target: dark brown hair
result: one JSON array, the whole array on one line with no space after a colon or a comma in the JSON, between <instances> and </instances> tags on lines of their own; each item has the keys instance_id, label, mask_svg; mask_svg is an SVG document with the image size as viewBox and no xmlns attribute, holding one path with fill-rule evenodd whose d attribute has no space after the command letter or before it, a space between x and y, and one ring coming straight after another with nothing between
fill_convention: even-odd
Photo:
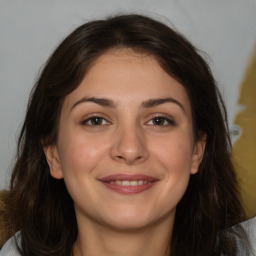
<instances>
[{"instance_id":1,"label":"dark brown hair","mask_svg":"<svg viewBox=\"0 0 256 256\"><path fill-rule=\"evenodd\" d=\"M116 48L128 48L155 56L162 67L166 72L179 81L185 88L191 102L195 139L203 132L207 134L207 140L205 153L197 174L191 177L186 193L178 205L172 237L172 256L183 255L195 256L204 255L235 255L235 237L230 228L243 220L244 216L243 208L240 202L236 175L230 157L231 146L228 132L226 112L223 102L212 75L207 64L194 47L180 34L162 23L140 15L122 15L87 23L79 27L66 38L57 48L47 62L31 94L24 123L19 137L16 163L13 170L8 201L8 223L12 223L10 233L21 231L22 242L20 248L22 255L52 255L65 256L70 254L77 237L77 227L73 203L67 191L63 180L57 180L51 177L42 146L42 142L46 145L54 144L57 140L59 116L63 101L67 95L77 87L95 60L106 51Z\"/></svg>"}]
</instances>

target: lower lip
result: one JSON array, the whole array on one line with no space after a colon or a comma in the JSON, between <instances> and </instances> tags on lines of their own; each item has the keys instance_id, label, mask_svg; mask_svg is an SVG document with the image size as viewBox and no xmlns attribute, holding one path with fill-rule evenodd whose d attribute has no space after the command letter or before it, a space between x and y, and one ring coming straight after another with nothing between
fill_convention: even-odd
<instances>
[{"instance_id":1,"label":"lower lip","mask_svg":"<svg viewBox=\"0 0 256 256\"><path fill-rule=\"evenodd\" d=\"M124 186L116 184L111 184L106 182L102 182L104 185L113 190L119 193L124 194L136 194L141 193L153 187L157 182L155 182L157 181L146 184L135 186Z\"/></svg>"}]
</instances>

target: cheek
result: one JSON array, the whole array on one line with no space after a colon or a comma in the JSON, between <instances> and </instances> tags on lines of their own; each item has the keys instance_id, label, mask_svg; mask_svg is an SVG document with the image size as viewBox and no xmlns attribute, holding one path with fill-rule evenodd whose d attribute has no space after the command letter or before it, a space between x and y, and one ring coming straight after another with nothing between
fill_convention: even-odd
<instances>
[{"instance_id":1,"label":"cheek","mask_svg":"<svg viewBox=\"0 0 256 256\"><path fill-rule=\"evenodd\" d=\"M62 135L62 139L59 148L59 152L61 165L61 169L65 183L70 195L74 201L78 205L83 205L85 197L89 205L88 199L95 199L95 178L94 178L97 173L97 168L106 155L107 154L106 143L98 138L98 139L92 136L85 136L81 133L77 132L69 136L69 134Z\"/></svg>"},{"instance_id":2,"label":"cheek","mask_svg":"<svg viewBox=\"0 0 256 256\"><path fill-rule=\"evenodd\" d=\"M61 163L61 167L64 177L69 174L76 175L87 173L90 173L107 153L107 142L101 139L96 136L86 136L81 132L74 132L70 137L68 133L66 136L62 136L61 144L59 145L60 159Z\"/></svg>"},{"instance_id":3,"label":"cheek","mask_svg":"<svg viewBox=\"0 0 256 256\"><path fill-rule=\"evenodd\" d=\"M155 147L154 152L155 162L157 162L159 167L164 171L164 183L165 183L160 192L162 197L167 199L168 202L171 202L171 207L175 207L182 197L185 192L189 182L191 165L192 161L193 143L188 135L182 133L179 137L177 133L176 136L171 136L167 139L163 140L162 141L158 140L158 147ZM154 144L156 145L156 141Z\"/></svg>"},{"instance_id":4,"label":"cheek","mask_svg":"<svg viewBox=\"0 0 256 256\"><path fill-rule=\"evenodd\" d=\"M155 160L159 162L163 166L166 171L168 175L182 175L183 172L189 172L191 167L193 148L193 143L191 139L188 134L184 133L176 134L172 136L166 137L152 142L152 149Z\"/></svg>"}]
</instances>

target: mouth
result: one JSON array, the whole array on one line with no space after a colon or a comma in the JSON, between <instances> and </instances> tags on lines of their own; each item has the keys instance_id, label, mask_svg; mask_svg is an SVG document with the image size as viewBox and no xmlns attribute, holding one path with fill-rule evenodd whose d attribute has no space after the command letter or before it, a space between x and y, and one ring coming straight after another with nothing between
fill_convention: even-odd
<instances>
[{"instance_id":1,"label":"mouth","mask_svg":"<svg viewBox=\"0 0 256 256\"><path fill-rule=\"evenodd\" d=\"M135 194L143 192L153 187L159 180L159 179L149 176L137 174L138 175L117 174L116 175L112 175L104 177L100 179L99 179L106 187L115 191L122 194Z\"/></svg>"}]
</instances>

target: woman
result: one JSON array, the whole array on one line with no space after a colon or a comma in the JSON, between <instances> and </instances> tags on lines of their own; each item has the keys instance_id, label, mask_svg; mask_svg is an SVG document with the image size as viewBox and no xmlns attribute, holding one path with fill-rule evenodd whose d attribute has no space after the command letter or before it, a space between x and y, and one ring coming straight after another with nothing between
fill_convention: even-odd
<instances>
[{"instance_id":1,"label":"woman","mask_svg":"<svg viewBox=\"0 0 256 256\"><path fill-rule=\"evenodd\" d=\"M78 28L65 39L50 57L35 86L31 95L24 124L19 138L17 160L13 171L10 190L5 200L7 205L6 224L11 235L16 233L16 241L20 255L159 255L239 255L237 240L245 244L247 240L240 227L231 228L246 218L240 201L237 180L230 158L230 142L227 127L225 107L208 66L192 45L181 35L159 22L140 15L125 15L87 23Z\"/></svg>"}]
</instances>

